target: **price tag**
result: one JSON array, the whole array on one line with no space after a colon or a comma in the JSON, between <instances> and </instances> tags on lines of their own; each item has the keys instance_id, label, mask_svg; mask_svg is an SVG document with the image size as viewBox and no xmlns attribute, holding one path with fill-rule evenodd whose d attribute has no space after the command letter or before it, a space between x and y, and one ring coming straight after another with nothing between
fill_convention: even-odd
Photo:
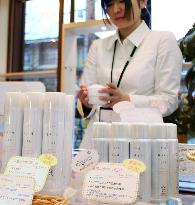
<instances>
[{"instance_id":1,"label":"price tag","mask_svg":"<svg viewBox=\"0 0 195 205\"><path fill-rule=\"evenodd\" d=\"M17 176L26 177L30 177L34 179L35 181L35 192L38 192L42 190L45 184L49 171L49 167L42 163L39 159L27 157L23 157L18 156L11 158L8 163L4 174L6 175Z\"/></svg>"},{"instance_id":2,"label":"price tag","mask_svg":"<svg viewBox=\"0 0 195 205\"><path fill-rule=\"evenodd\" d=\"M99 156L96 150L82 150L82 152L81 150L73 160L72 163L72 168L74 172L83 172L91 169L95 167L95 166L98 162L99 160Z\"/></svg>"},{"instance_id":3,"label":"price tag","mask_svg":"<svg viewBox=\"0 0 195 205\"><path fill-rule=\"evenodd\" d=\"M34 192L34 181L32 178L18 177L12 176L0 175L0 205L31 205L32 203L33 196Z\"/></svg>"},{"instance_id":4,"label":"price tag","mask_svg":"<svg viewBox=\"0 0 195 205\"><path fill-rule=\"evenodd\" d=\"M139 173L129 171L122 166L121 164L117 164L99 163L95 168L95 169L88 172L85 176L82 193L84 198L88 199L102 202L107 203L133 203L136 201L138 192L139 177Z\"/></svg>"}]
</instances>

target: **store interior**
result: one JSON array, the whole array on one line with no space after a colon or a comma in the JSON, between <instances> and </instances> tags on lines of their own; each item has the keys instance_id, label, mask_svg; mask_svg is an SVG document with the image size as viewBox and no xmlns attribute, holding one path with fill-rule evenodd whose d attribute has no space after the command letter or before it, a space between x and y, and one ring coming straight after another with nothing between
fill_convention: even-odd
<instances>
[{"instance_id":1,"label":"store interior","mask_svg":"<svg viewBox=\"0 0 195 205\"><path fill-rule=\"evenodd\" d=\"M52 154L51 158L57 159L57 165L49 165L36 170L39 176L33 188L29 188L34 182L28 180L28 192L23 189L24 184L19 185L19 192L28 194L27 204L32 204L32 198L34 194L33 204L39 204L36 200L43 200L40 204L63 204L78 205L91 204L98 205L102 204L173 205L195 205L195 199L195 16L194 12L195 4L194 0L183 1L167 0L162 1L148 0L147 9L150 14L149 24L152 30L172 31L183 56L183 62L181 74L180 90L178 96L178 108L170 117L166 119L168 123L161 123L151 124L150 120L145 124L140 121L133 122L104 123L98 122L94 124L94 128L91 134L93 147L83 151L79 148L88 124L88 120L82 116L77 97L86 57L93 41L112 35L116 32L116 28L110 25L105 25L104 16L101 9L101 0L37 0L0 0L0 171L0 189L3 193L7 193L3 187L10 189L17 186L18 179L12 178L13 182L12 187L7 177L12 173L14 177L18 177L19 173L13 174L14 170L21 169L25 177L31 168L22 169L26 162L36 164L42 154ZM90 180L93 178L93 186L102 184L94 179L101 179L110 182L114 191L113 183L125 183L125 179L132 181L132 186L124 185L125 189L130 190L122 197L115 198L105 200L100 195L96 196ZM146 168L135 175L126 172L122 166L125 160L136 159L142 162ZM116 169L120 169L122 175L115 173ZM36 185L37 181L41 184L37 189ZM111 175L118 176L118 181ZM104 188L98 192L104 193ZM79 172L76 166L80 166ZM137 189L135 183L139 184ZM33 189L33 194L29 191ZM23 203L15 202L19 205ZM136 198L132 195L136 194Z\"/></svg>"}]
</instances>

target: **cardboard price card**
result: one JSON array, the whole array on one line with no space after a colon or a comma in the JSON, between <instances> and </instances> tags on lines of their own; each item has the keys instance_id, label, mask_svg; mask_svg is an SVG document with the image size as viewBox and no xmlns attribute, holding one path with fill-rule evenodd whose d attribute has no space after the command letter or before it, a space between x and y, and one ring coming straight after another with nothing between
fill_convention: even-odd
<instances>
[{"instance_id":1,"label":"cardboard price card","mask_svg":"<svg viewBox=\"0 0 195 205\"><path fill-rule=\"evenodd\" d=\"M118 164L110 164L102 163L102 167L100 163L95 169L88 172L85 177L83 187L83 191L82 193L84 198L88 199L102 202L107 203L133 203L136 201L138 192L139 177L139 173L138 173L131 171L126 170L122 165Z\"/></svg>"},{"instance_id":2,"label":"cardboard price card","mask_svg":"<svg viewBox=\"0 0 195 205\"><path fill-rule=\"evenodd\" d=\"M34 192L34 180L30 178L21 177L9 176L4 175L0 175L0 205L31 205L32 203L33 196Z\"/></svg>"},{"instance_id":3,"label":"cardboard price card","mask_svg":"<svg viewBox=\"0 0 195 205\"><path fill-rule=\"evenodd\" d=\"M39 160L35 158L25 157L16 156L11 158L8 163L4 174L6 175L17 176L26 177L30 177L34 179L35 181L35 192L38 192L42 190L45 184L49 171L49 166L48 166L44 164Z\"/></svg>"}]
</instances>

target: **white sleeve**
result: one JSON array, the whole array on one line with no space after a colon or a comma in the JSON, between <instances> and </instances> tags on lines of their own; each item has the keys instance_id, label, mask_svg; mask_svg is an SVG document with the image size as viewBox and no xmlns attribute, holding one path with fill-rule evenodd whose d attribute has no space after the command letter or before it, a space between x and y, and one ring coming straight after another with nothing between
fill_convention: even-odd
<instances>
[{"instance_id":1,"label":"white sleeve","mask_svg":"<svg viewBox=\"0 0 195 205\"><path fill-rule=\"evenodd\" d=\"M138 107L149 107L153 101L160 101L165 105L165 109L163 113L163 116L167 116L174 112L176 109L178 105L178 94L180 87L180 83L182 63L182 57L181 52L178 46L175 38L173 34L169 32L166 32L161 38L158 45L158 50L155 69L155 78L154 95L150 96L140 95L129 95L133 103ZM147 77L146 75L146 79L147 81Z\"/></svg>"},{"instance_id":2,"label":"white sleeve","mask_svg":"<svg viewBox=\"0 0 195 205\"><path fill-rule=\"evenodd\" d=\"M88 85L96 84L97 82L97 49L98 40L94 40L91 46L90 47L87 57L85 60L84 65L84 69L83 74L81 80L81 84L89 86ZM85 118L89 118L93 116L94 115L96 111L96 107L93 107L90 112Z\"/></svg>"}]
</instances>

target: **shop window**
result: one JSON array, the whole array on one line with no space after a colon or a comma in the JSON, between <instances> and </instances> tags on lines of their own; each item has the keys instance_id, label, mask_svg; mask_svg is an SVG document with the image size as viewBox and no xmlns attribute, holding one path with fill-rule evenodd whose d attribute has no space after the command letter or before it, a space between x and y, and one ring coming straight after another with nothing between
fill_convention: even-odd
<instances>
[{"instance_id":1,"label":"shop window","mask_svg":"<svg viewBox=\"0 0 195 205\"><path fill-rule=\"evenodd\" d=\"M23 71L32 71L57 69L58 61L58 47L59 25L59 1L53 0L32 0L30 1L26 1L25 10L24 43L23 66ZM44 83L48 91L57 91L57 80L56 75L48 77L42 77L38 79ZM29 80L28 78L23 80Z\"/></svg>"},{"instance_id":2,"label":"shop window","mask_svg":"<svg viewBox=\"0 0 195 205\"><path fill-rule=\"evenodd\" d=\"M24 59L24 70L29 70L32 66L32 62L33 64L32 60L32 56L33 56L32 52L31 45L27 45L25 46Z\"/></svg>"},{"instance_id":3,"label":"shop window","mask_svg":"<svg viewBox=\"0 0 195 205\"><path fill-rule=\"evenodd\" d=\"M58 62L58 45L57 43L59 42L51 42L49 43L41 43L40 47L40 51L38 52L40 52L39 56L40 56L39 62L39 66L40 70L42 67L42 69L46 68L49 69L56 68L56 66Z\"/></svg>"},{"instance_id":4,"label":"shop window","mask_svg":"<svg viewBox=\"0 0 195 205\"><path fill-rule=\"evenodd\" d=\"M57 59L58 53L57 44L59 28L59 1L53 0L41 0L43 1L36 0L26 2L25 22L25 26L24 59L24 66L25 70L33 70L57 68ZM26 59L32 59L30 61Z\"/></svg>"},{"instance_id":5,"label":"shop window","mask_svg":"<svg viewBox=\"0 0 195 205\"><path fill-rule=\"evenodd\" d=\"M63 20L65 24L68 23L70 23L70 19L71 7L71 0L64 0L64 11Z\"/></svg>"},{"instance_id":6,"label":"shop window","mask_svg":"<svg viewBox=\"0 0 195 205\"><path fill-rule=\"evenodd\" d=\"M74 10L75 16L75 22L82 22L86 20L87 18L87 0L80 0L79 4L75 4L75 12Z\"/></svg>"}]
</instances>

